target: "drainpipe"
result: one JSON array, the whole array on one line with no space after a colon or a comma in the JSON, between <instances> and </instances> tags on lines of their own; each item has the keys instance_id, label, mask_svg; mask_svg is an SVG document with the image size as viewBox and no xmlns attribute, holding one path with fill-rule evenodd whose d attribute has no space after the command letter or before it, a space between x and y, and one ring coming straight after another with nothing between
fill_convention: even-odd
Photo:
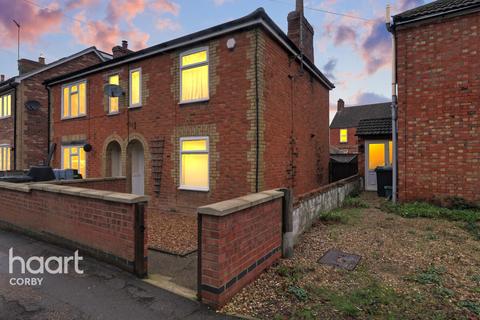
<instances>
[{"instance_id":1,"label":"drainpipe","mask_svg":"<svg viewBox=\"0 0 480 320\"><path fill-rule=\"evenodd\" d=\"M10 83L9 85L13 90L14 88L14 100L12 104L13 108L13 122L14 128L13 132L14 136L13 141L13 170L16 171L17 167L16 160L17 162L17 147L16 149L17 143L17 111L18 91L17 86L19 85L15 83L13 84Z\"/></svg>"},{"instance_id":2,"label":"drainpipe","mask_svg":"<svg viewBox=\"0 0 480 320\"><path fill-rule=\"evenodd\" d=\"M398 101L397 88L397 75L396 71L397 67L396 52L396 38L395 27L394 23L391 23L390 6L391 5L387 5L386 14L386 21L387 29L392 35L392 105L391 109L392 119L392 148L393 152L392 163L393 170L392 185L392 202L395 203L397 202L397 188L398 166L398 151L397 147L398 143L397 136L397 105Z\"/></svg>"},{"instance_id":3,"label":"drainpipe","mask_svg":"<svg viewBox=\"0 0 480 320\"><path fill-rule=\"evenodd\" d=\"M46 159L46 165L49 166L51 161L50 158L50 154L52 150L50 150L51 130L51 89L49 85L45 85L45 87L47 91L47 137L47 149L48 155Z\"/></svg>"},{"instance_id":4,"label":"drainpipe","mask_svg":"<svg viewBox=\"0 0 480 320\"><path fill-rule=\"evenodd\" d=\"M260 188L259 187L259 173L260 149L259 151L260 145L260 131L259 127L260 121L259 116L260 118L259 111L259 84L258 65L259 61L258 60L258 44L259 40L258 27L255 31L255 87L255 91L256 99L255 97L256 117L256 155L255 188L255 192L258 193Z\"/></svg>"}]
</instances>

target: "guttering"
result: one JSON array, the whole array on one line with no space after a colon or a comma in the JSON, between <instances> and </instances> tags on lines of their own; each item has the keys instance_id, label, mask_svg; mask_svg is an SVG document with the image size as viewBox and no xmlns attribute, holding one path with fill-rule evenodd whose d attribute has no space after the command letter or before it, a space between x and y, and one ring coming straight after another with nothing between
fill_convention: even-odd
<instances>
[{"instance_id":1,"label":"guttering","mask_svg":"<svg viewBox=\"0 0 480 320\"><path fill-rule=\"evenodd\" d=\"M395 203L397 202L397 189L398 167L398 155L397 122L397 111L398 97L397 88L398 84L397 79L397 70L396 47L396 43L395 22L391 23L390 12L390 5L388 5L386 15L386 27L388 31L392 34L392 105L391 109L392 119L392 149L393 153L392 158L392 202Z\"/></svg>"},{"instance_id":2,"label":"guttering","mask_svg":"<svg viewBox=\"0 0 480 320\"><path fill-rule=\"evenodd\" d=\"M117 62L110 63L93 69L82 72L75 73L70 76L56 80L46 81L50 86L68 81L76 78L83 77L96 72L139 60L165 52L169 51L213 38L239 30L258 25L262 26L273 35L275 39L279 42L301 63L301 58L299 52L280 35L269 23L265 21L265 18L260 17L250 21L218 31L167 46L153 51L135 55L129 58L123 59ZM308 70L314 75L330 90L336 87L326 78L326 77L308 63L304 63Z\"/></svg>"},{"instance_id":3,"label":"guttering","mask_svg":"<svg viewBox=\"0 0 480 320\"><path fill-rule=\"evenodd\" d=\"M472 13L480 10L480 5L479 5L471 7L454 9L448 11L430 14L413 19L404 21L397 21L397 17L401 16L399 15L393 16L393 20L394 22L393 26L399 26L408 24L420 21L434 18L449 15L463 11L469 11L464 14Z\"/></svg>"}]
</instances>

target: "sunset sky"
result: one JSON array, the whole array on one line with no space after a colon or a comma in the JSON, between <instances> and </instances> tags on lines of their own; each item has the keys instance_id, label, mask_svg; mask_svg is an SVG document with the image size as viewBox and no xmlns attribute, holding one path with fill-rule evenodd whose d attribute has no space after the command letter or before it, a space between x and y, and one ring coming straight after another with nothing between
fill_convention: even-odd
<instances>
[{"instance_id":1,"label":"sunset sky","mask_svg":"<svg viewBox=\"0 0 480 320\"><path fill-rule=\"evenodd\" d=\"M101 50L111 53L111 48L125 39L129 41L131 48L135 50L150 46L193 32L246 15L262 6L273 20L286 32L287 26L287 14L295 7L295 0L115 0L111 1L95 0L73 0L63 1L41 0L0 0L0 73L10 77L17 74L17 30L12 18L22 24L21 57L36 60L41 53L46 57L47 63L94 45ZM390 83L391 39L385 28L384 20L386 3L392 3L394 14L430 1L420 0L305 0L306 16L315 29L315 64L337 85L330 98L332 106L341 97L349 105L388 101L390 94ZM369 20L364 20L324 13L314 9L328 10Z\"/></svg>"}]
</instances>

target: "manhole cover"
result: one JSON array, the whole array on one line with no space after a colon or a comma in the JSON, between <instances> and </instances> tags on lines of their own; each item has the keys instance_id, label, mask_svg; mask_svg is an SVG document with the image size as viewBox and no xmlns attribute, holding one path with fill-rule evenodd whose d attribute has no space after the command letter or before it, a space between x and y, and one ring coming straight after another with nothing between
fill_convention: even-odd
<instances>
[{"instance_id":1,"label":"manhole cover","mask_svg":"<svg viewBox=\"0 0 480 320\"><path fill-rule=\"evenodd\" d=\"M346 253L335 249L329 249L327 253L318 260L319 263L333 266L348 270L354 270L358 264L361 258L361 256L353 254Z\"/></svg>"}]
</instances>

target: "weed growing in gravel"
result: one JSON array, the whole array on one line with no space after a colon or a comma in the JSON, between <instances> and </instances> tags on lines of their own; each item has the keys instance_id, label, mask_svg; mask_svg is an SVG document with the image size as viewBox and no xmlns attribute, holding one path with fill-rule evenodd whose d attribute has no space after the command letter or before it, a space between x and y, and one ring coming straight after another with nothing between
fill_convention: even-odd
<instances>
[{"instance_id":1,"label":"weed growing in gravel","mask_svg":"<svg viewBox=\"0 0 480 320\"><path fill-rule=\"evenodd\" d=\"M419 217L435 219L443 219L451 221L460 221L466 223L464 229L473 235L475 239L480 240L480 210L471 208L467 209L453 209L445 208L422 202L418 202L402 204L393 204L389 202L382 203L382 210L386 212L396 214L405 218L419 218ZM457 206L454 208L464 208L461 206Z\"/></svg>"},{"instance_id":2,"label":"weed growing in gravel","mask_svg":"<svg viewBox=\"0 0 480 320\"><path fill-rule=\"evenodd\" d=\"M353 218L354 219L358 218L360 215L360 210L357 208L352 208L348 209L338 209L327 212L321 212L319 215L319 221L321 221L325 223L334 223L347 224L351 222Z\"/></svg>"},{"instance_id":3,"label":"weed growing in gravel","mask_svg":"<svg viewBox=\"0 0 480 320\"><path fill-rule=\"evenodd\" d=\"M301 266L292 266L294 267L286 266L280 266L276 271L279 276L287 278L291 283L295 283L306 274L310 272L314 271L314 269L309 267Z\"/></svg>"},{"instance_id":4,"label":"weed growing in gravel","mask_svg":"<svg viewBox=\"0 0 480 320\"><path fill-rule=\"evenodd\" d=\"M469 310L478 316L480 316L480 303L469 300L464 300L459 303L459 306L465 308Z\"/></svg>"},{"instance_id":5,"label":"weed growing in gravel","mask_svg":"<svg viewBox=\"0 0 480 320\"><path fill-rule=\"evenodd\" d=\"M344 200L343 207L346 208L369 208L369 205L363 200L359 198L355 197L348 197Z\"/></svg>"},{"instance_id":6,"label":"weed growing in gravel","mask_svg":"<svg viewBox=\"0 0 480 320\"><path fill-rule=\"evenodd\" d=\"M438 267L438 268L433 265L426 269L427 270L422 270L412 276L411 276L406 279L422 284L429 284L440 285L442 282L442 277L445 272L446 271L444 267Z\"/></svg>"},{"instance_id":7,"label":"weed growing in gravel","mask_svg":"<svg viewBox=\"0 0 480 320\"><path fill-rule=\"evenodd\" d=\"M306 301L308 298L308 294L306 290L300 287L296 286L289 286L287 292L288 292L294 295L298 300L302 301Z\"/></svg>"}]
</instances>

